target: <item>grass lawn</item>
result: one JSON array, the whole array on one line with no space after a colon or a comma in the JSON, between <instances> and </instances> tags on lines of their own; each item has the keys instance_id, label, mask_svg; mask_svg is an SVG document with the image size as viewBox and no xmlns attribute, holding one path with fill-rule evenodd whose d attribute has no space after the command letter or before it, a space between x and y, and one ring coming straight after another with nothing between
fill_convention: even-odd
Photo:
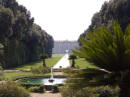
<instances>
[{"instance_id":1,"label":"grass lawn","mask_svg":"<svg viewBox=\"0 0 130 97\"><path fill-rule=\"evenodd\" d=\"M32 72L28 72L18 71L16 72L14 72L4 73L3 77L6 79L10 80L14 80L18 78L26 77L35 76L41 76L50 75L50 73L42 74L33 74Z\"/></svg>"},{"instance_id":2,"label":"grass lawn","mask_svg":"<svg viewBox=\"0 0 130 97\"><path fill-rule=\"evenodd\" d=\"M52 58L50 58L46 59L46 63L47 67L51 67L55 65L63 56L63 54L53 54ZM28 64L15 68L16 69L22 70L23 69L30 69L32 67L37 67L42 66L42 61L37 61L39 62L35 62Z\"/></svg>"},{"instance_id":3,"label":"grass lawn","mask_svg":"<svg viewBox=\"0 0 130 97\"><path fill-rule=\"evenodd\" d=\"M81 68L96 68L96 67L92 65L83 58L77 58L75 61L75 66ZM72 63L71 59L70 61L70 65Z\"/></svg>"},{"instance_id":4,"label":"grass lawn","mask_svg":"<svg viewBox=\"0 0 130 97\"><path fill-rule=\"evenodd\" d=\"M18 78L24 77L37 76L50 75L50 73L40 74L34 74L31 72L24 71L24 69L30 69L31 67L35 68L36 67L42 66L42 61L38 61L40 62L35 62L21 66L22 67L13 68L16 69L20 70L21 71L16 71L8 72L4 73L3 77L6 79L10 80L14 80ZM53 54L52 58L50 58L46 59L46 63L47 67L51 67L57 63L64 55L62 54Z\"/></svg>"}]
</instances>

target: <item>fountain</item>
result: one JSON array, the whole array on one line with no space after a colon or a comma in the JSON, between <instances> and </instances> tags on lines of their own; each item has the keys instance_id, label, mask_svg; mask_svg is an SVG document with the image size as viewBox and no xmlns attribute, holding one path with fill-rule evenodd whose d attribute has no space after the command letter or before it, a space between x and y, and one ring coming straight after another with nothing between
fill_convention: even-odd
<instances>
[{"instance_id":1,"label":"fountain","mask_svg":"<svg viewBox=\"0 0 130 97\"><path fill-rule=\"evenodd\" d=\"M53 68L51 68L51 76L49 77L44 77L46 76L40 77L38 77L26 78L16 80L27 84L29 84L38 85L43 84L47 86L50 86L58 84L64 84L66 80L66 77L62 76L64 77L59 77L55 76L54 78L53 72Z\"/></svg>"},{"instance_id":2,"label":"fountain","mask_svg":"<svg viewBox=\"0 0 130 97\"><path fill-rule=\"evenodd\" d=\"M54 82L53 72L53 68L51 66L51 76L49 80L48 81L52 83Z\"/></svg>"}]
</instances>

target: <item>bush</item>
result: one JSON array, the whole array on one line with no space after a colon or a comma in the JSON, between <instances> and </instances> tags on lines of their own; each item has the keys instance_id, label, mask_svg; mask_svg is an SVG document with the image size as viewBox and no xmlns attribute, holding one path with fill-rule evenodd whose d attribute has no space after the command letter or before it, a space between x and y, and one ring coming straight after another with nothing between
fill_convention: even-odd
<instances>
[{"instance_id":1,"label":"bush","mask_svg":"<svg viewBox=\"0 0 130 97\"><path fill-rule=\"evenodd\" d=\"M31 72L35 74L48 73L49 73L49 69L46 67L40 66L36 68L31 68Z\"/></svg>"},{"instance_id":2,"label":"bush","mask_svg":"<svg viewBox=\"0 0 130 97\"><path fill-rule=\"evenodd\" d=\"M99 95L99 97L118 97L119 95L119 88L114 89L107 86L105 87L100 87L96 89L96 91Z\"/></svg>"},{"instance_id":3,"label":"bush","mask_svg":"<svg viewBox=\"0 0 130 97\"><path fill-rule=\"evenodd\" d=\"M43 93L44 91L44 86L42 85L40 86L34 86L29 88L29 91L32 92L39 93Z\"/></svg>"},{"instance_id":4,"label":"bush","mask_svg":"<svg viewBox=\"0 0 130 97\"><path fill-rule=\"evenodd\" d=\"M6 82L2 84L0 84L0 97L30 97L29 93L22 87L21 87L17 84L14 82Z\"/></svg>"},{"instance_id":5,"label":"bush","mask_svg":"<svg viewBox=\"0 0 130 97\"><path fill-rule=\"evenodd\" d=\"M64 86L61 90L62 97L98 97L98 94L95 92L96 91L90 88L86 88L78 90L73 89L68 86Z\"/></svg>"},{"instance_id":6,"label":"bush","mask_svg":"<svg viewBox=\"0 0 130 97\"><path fill-rule=\"evenodd\" d=\"M52 92L54 93L58 93L59 91L57 84L56 86L55 84L52 88Z\"/></svg>"},{"instance_id":7,"label":"bush","mask_svg":"<svg viewBox=\"0 0 130 97\"><path fill-rule=\"evenodd\" d=\"M118 97L119 95L119 88L114 89L107 86L105 87L99 87L91 88L89 87L78 90L73 89L68 86L64 86L61 90L62 97Z\"/></svg>"}]
</instances>

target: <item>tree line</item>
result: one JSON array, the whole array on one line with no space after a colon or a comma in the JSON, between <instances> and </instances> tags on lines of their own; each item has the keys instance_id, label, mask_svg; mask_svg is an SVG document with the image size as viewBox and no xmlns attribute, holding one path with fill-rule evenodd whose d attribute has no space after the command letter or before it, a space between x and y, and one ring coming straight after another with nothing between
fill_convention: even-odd
<instances>
[{"instance_id":1,"label":"tree line","mask_svg":"<svg viewBox=\"0 0 130 97\"><path fill-rule=\"evenodd\" d=\"M45 31L38 25L34 23L34 19L31 15L30 11L27 10L23 5L19 5L17 1L15 0L0 0L0 62L3 68L10 68L18 66L31 62L39 60L40 54L48 54L49 57L51 57L53 45L53 37L50 35Z\"/></svg>"},{"instance_id":2,"label":"tree line","mask_svg":"<svg viewBox=\"0 0 130 97\"><path fill-rule=\"evenodd\" d=\"M112 29L113 20L117 20L124 31L125 29L130 22L130 11L129 13L130 7L130 0L110 0L108 3L106 0L102 6L101 10L93 15L90 26L89 25L88 29L85 30L83 34L80 35L79 39L79 41L81 37L86 37L87 39L86 34L87 33L95 31L93 30L102 26L105 26L109 28L110 29Z\"/></svg>"}]
</instances>

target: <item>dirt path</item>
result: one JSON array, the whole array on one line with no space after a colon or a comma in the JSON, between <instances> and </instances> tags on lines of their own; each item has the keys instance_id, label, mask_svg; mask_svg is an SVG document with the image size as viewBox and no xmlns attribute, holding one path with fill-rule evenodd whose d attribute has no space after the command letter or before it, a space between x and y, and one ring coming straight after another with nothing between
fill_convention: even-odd
<instances>
[{"instance_id":1,"label":"dirt path","mask_svg":"<svg viewBox=\"0 0 130 97\"><path fill-rule=\"evenodd\" d=\"M55 94L51 93L45 93L41 94L37 93L33 93L32 92L31 97L62 97L60 93L53 93Z\"/></svg>"}]
</instances>

